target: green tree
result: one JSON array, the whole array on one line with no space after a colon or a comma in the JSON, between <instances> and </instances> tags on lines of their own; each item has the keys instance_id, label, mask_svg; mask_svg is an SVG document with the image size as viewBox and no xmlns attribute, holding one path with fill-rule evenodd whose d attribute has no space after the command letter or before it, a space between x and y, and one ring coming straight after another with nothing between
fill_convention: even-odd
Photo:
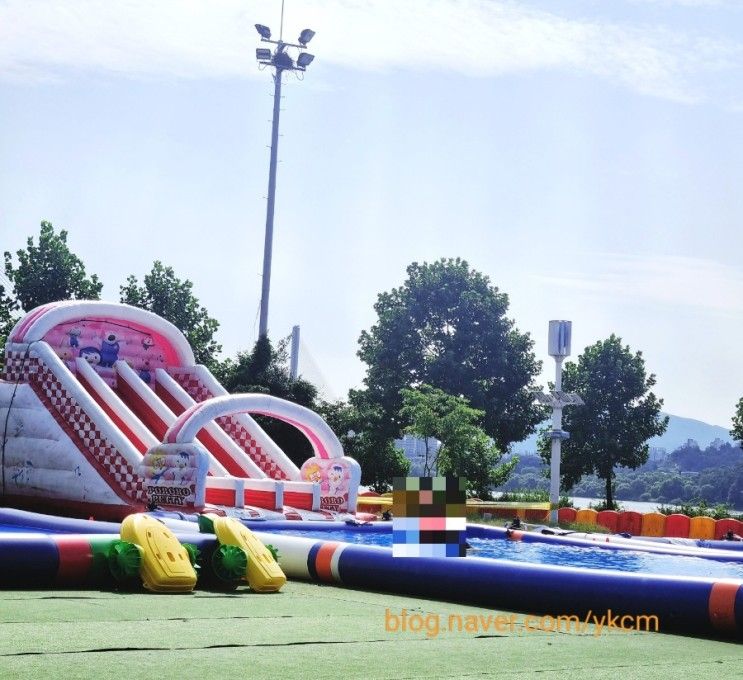
<instances>
[{"instance_id":1,"label":"green tree","mask_svg":"<svg viewBox=\"0 0 743 680\"><path fill-rule=\"evenodd\" d=\"M743 397L737 403L735 413L732 420L733 426L732 430L729 432L732 438L743 446Z\"/></svg>"},{"instance_id":2,"label":"green tree","mask_svg":"<svg viewBox=\"0 0 743 680\"><path fill-rule=\"evenodd\" d=\"M11 331L17 320L17 315L18 305L14 299L7 294L4 286L0 283L0 372L2 372L5 357L4 346Z\"/></svg>"},{"instance_id":3,"label":"green tree","mask_svg":"<svg viewBox=\"0 0 743 680\"><path fill-rule=\"evenodd\" d=\"M193 285L191 281L178 279L171 267L166 267L159 261L155 261L151 272L145 276L142 286L133 274L128 277L125 285L120 286L120 298L121 302L148 310L168 320L184 333L192 348L197 362L212 367L217 364L217 355L222 349L213 337L219 327L219 322L209 316L208 312L193 294Z\"/></svg>"},{"instance_id":4,"label":"green tree","mask_svg":"<svg viewBox=\"0 0 743 680\"><path fill-rule=\"evenodd\" d=\"M26 311L46 303L69 299L99 300L102 284L94 273L89 278L82 260L71 252L67 244L68 231L64 230L56 233L52 224L47 221L41 221L37 246L33 237L27 238L27 247L16 252L17 265L14 264L12 254L6 250L4 254L4 264L5 274L13 286L13 293L18 304Z\"/></svg>"},{"instance_id":5,"label":"green tree","mask_svg":"<svg viewBox=\"0 0 743 680\"><path fill-rule=\"evenodd\" d=\"M528 334L520 333L507 316L508 296L492 285L487 277L469 267L466 261L456 258L421 264L413 263L407 269L408 278L402 286L379 295L374 308L378 316L377 323L368 331L361 332L358 355L368 366L365 381L369 401L380 405L384 414L384 437L398 437L406 423L400 417L403 388L414 388L425 383L451 394L464 396L474 408L483 413L481 426L502 451L512 442L522 440L533 431L543 416L533 403L534 378L542 367L533 354L533 343Z\"/></svg>"},{"instance_id":6,"label":"green tree","mask_svg":"<svg viewBox=\"0 0 743 680\"><path fill-rule=\"evenodd\" d=\"M424 440L426 447L424 473L427 477L432 474L457 476L467 479L468 490L477 495L486 498L490 497L490 488L505 483L518 462L516 458L498 467L502 455L494 443L478 425L484 413L470 407L466 399L450 395L429 385L423 385L416 389L402 389L403 404L401 415L409 424L404 431ZM433 439L440 443L435 449L428 443Z\"/></svg>"},{"instance_id":7,"label":"green tree","mask_svg":"<svg viewBox=\"0 0 743 680\"><path fill-rule=\"evenodd\" d=\"M743 509L743 463L732 469L728 480L732 479L725 500L729 505L737 509ZM714 500L718 500L716 497Z\"/></svg>"},{"instance_id":8,"label":"green tree","mask_svg":"<svg viewBox=\"0 0 743 680\"><path fill-rule=\"evenodd\" d=\"M674 477L667 479L660 484L659 491L659 495L665 499L671 501L676 499L680 499L684 497L684 480L679 476L674 476Z\"/></svg>"},{"instance_id":9,"label":"green tree","mask_svg":"<svg viewBox=\"0 0 743 680\"><path fill-rule=\"evenodd\" d=\"M579 393L586 405L566 409L563 416L563 426L571 435L562 445L562 487L569 490L585 475L594 474L604 481L607 507L613 507L613 482L617 465L634 469L647 462L649 450L648 440L665 432L669 417L661 415L662 400L657 398L651 390L656 381L653 374L647 375L641 351L633 354L628 346L622 346L622 339L613 334L609 338L586 348L577 363L567 362L563 374L563 390ZM547 462L550 455L548 439L542 438L540 442L540 453Z\"/></svg>"},{"instance_id":10,"label":"green tree","mask_svg":"<svg viewBox=\"0 0 743 680\"><path fill-rule=\"evenodd\" d=\"M382 430L379 424L383 414L378 406L368 403L365 392L350 390L348 401L324 402L319 406L318 411L338 436L346 454L356 460L360 464L362 472L361 483L380 493L389 491L394 477L404 476L408 473L410 464L401 450L395 447L392 439L384 439L380 434Z\"/></svg>"},{"instance_id":11,"label":"green tree","mask_svg":"<svg viewBox=\"0 0 743 680\"><path fill-rule=\"evenodd\" d=\"M232 392L261 392L289 400L309 408L314 406L317 395L317 387L302 378L292 379L287 368L288 360L287 339L280 341L275 349L268 337L262 337L257 340L251 353L243 352L238 353L236 361L226 361L218 371L225 387Z\"/></svg>"},{"instance_id":12,"label":"green tree","mask_svg":"<svg viewBox=\"0 0 743 680\"><path fill-rule=\"evenodd\" d=\"M267 337L260 337L252 351L238 353L236 360L227 360L215 369L216 376L230 393L263 393L285 399L314 410L316 409L317 388L309 382L300 378L295 380L291 379L287 366L287 340L282 340L275 349ZM295 427L277 419L259 416L254 416L256 420L281 449L299 466L313 454L312 447L306 437Z\"/></svg>"}]
</instances>

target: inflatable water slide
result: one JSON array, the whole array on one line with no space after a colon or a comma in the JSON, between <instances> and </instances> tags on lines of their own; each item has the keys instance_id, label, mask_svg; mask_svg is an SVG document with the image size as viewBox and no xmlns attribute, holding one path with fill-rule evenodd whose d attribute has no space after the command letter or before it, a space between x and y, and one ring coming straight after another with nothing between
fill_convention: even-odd
<instances>
[{"instance_id":1,"label":"inflatable water slide","mask_svg":"<svg viewBox=\"0 0 743 680\"><path fill-rule=\"evenodd\" d=\"M205 366L196 364L189 342L175 326L155 314L123 304L71 301L47 304L31 311L16 324L6 343L4 372L0 384L0 462L2 505L117 520L155 506L189 512L217 509L241 518L334 519L340 514L355 513L360 473L359 463L344 455L338 438L318 414L291 402L262 394L229 395ZM299 469L252 418L251 413L278 418L298 428L310 441L314 454Z\"/></svg>"}]
</instances>

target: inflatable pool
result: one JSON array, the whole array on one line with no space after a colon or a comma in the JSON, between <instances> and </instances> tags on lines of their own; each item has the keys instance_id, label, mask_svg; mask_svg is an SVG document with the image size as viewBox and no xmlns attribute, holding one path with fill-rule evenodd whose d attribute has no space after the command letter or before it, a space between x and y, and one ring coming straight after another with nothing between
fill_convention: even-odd
<instances>
[{"instance_id":1,"label":"inflatable pool","mask_svg":"<svg viewBox=\"0 0 743 680\"><path fill-rule=\"evenodd\" d=\"M594 567L558 565L474 556L463 558L394 558L389 547L351 543L365 537L378 541L390 538L390 523L372 523L353 526L337 523L330 532L327 522L309 523L261 522L256 536L280 550L280 565L288 578L333 583L340 586L397 593L555 616L571 616L589 624L598 616L620 621L622 616L655 618L661 631L680 631L741 637L743 633L743 579L739 560L704 559L705 551L698 549L699 555L661 554L645 550L607 550L604 543L579 547L534 540L538 549L548 545L554 550L568 550L605 556L628 555L635 564L641 558L664 559L678 565L687 560L732 570L723 576L622 571L600 558ZM12 558L15 573L22 572L33 551L27 549L28 545L44 543L54 561L52 541L56 546L59 563L72 568L83 559L63 547L74 540L84 553L86 537L109 534L116 524L63 519L5 510L0 512L0 564L7 565ZM176 517L162 518L181 540L196 542L207 552L214 538L194 535L195 523ZM521 551L530 541L505 540L505 530L474 526L469 528L467 540L498 542ZM70 532L78 538L59 539ZM8 570L0 570L0 583ZM290 535L301 529L305 536Z\"/></svg>"}]
</instances>

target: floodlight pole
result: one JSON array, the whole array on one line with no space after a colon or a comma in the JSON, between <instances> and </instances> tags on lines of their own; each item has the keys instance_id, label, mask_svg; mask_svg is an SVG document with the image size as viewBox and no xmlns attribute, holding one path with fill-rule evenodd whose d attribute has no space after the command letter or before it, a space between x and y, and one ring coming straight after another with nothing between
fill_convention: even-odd
<instances>
[{"instance_id":1,"label":"floodlight pole","mask_svg":"<svg viewBox=\"0 0 743 680\"><path fill-rule=\"evenodd\" d=\"M262 285L259 326L259 338L267 337L267 332L272 256L273 229L275 202L277 164L282 73L284 69L275 65L274 82L274 98L272 124L272 129L266 221L264 244L264 251L262 277ZM282 44L280 40L278 52L282 51Z\"/></svg>"},{"instance_id":2,"label":"floodlight pole","mask_svg":"<svg viewBox=\"0 0 743 680\"><path fill-rule=\"evenodd\" d=\"M256 29L261 37L261 42L269 43L276 46L273 52L266 48L256 49L256 57L260 66L268 66L274 68L274 99L272 121L272 128L265 236L259 326L259 338L268 337L268 315L272 258L273 229L274 223L277 165L282 76L284 71L297 72L305 72L306 68L314 59L314 55L305 52L308 43L316 33L310 29L305 29L301 32L297 43L283 42L283 3L282 1L281 30L279 40L271 40L271 30L266 25L256 24ZM300 53L296 61L286 52L289 48L298 49Z\"/></svg>"}]
</instances>

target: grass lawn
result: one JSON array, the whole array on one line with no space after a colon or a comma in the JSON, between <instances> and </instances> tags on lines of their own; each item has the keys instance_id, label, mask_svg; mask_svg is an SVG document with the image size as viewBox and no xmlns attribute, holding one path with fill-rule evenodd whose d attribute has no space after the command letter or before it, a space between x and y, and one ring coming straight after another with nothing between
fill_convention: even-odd
<instances>
[{"instance_id":1,"label":"grass lawn","mask_svg":"<svg viewBox=\"0 0 743 680\"><path fill-rule=\"evenodd\" d=\"M716 678L742 677L743 645L657 633L609 631L596 635L593 626L585 633L526 632L520 619L513 631L483 633L443 632L429 639L424 632L393 633L385 630L385 611L440 615L442 622L451 614L494 614L492 610L293 581L278 595L259 595L246 592L223 594L198 591L190 595L123 594L93 591L0 591L0 678L115 678L119 680L142 678L281 678L485 678L489 677L590 678Z\"/></svg>"}]
</instances>

